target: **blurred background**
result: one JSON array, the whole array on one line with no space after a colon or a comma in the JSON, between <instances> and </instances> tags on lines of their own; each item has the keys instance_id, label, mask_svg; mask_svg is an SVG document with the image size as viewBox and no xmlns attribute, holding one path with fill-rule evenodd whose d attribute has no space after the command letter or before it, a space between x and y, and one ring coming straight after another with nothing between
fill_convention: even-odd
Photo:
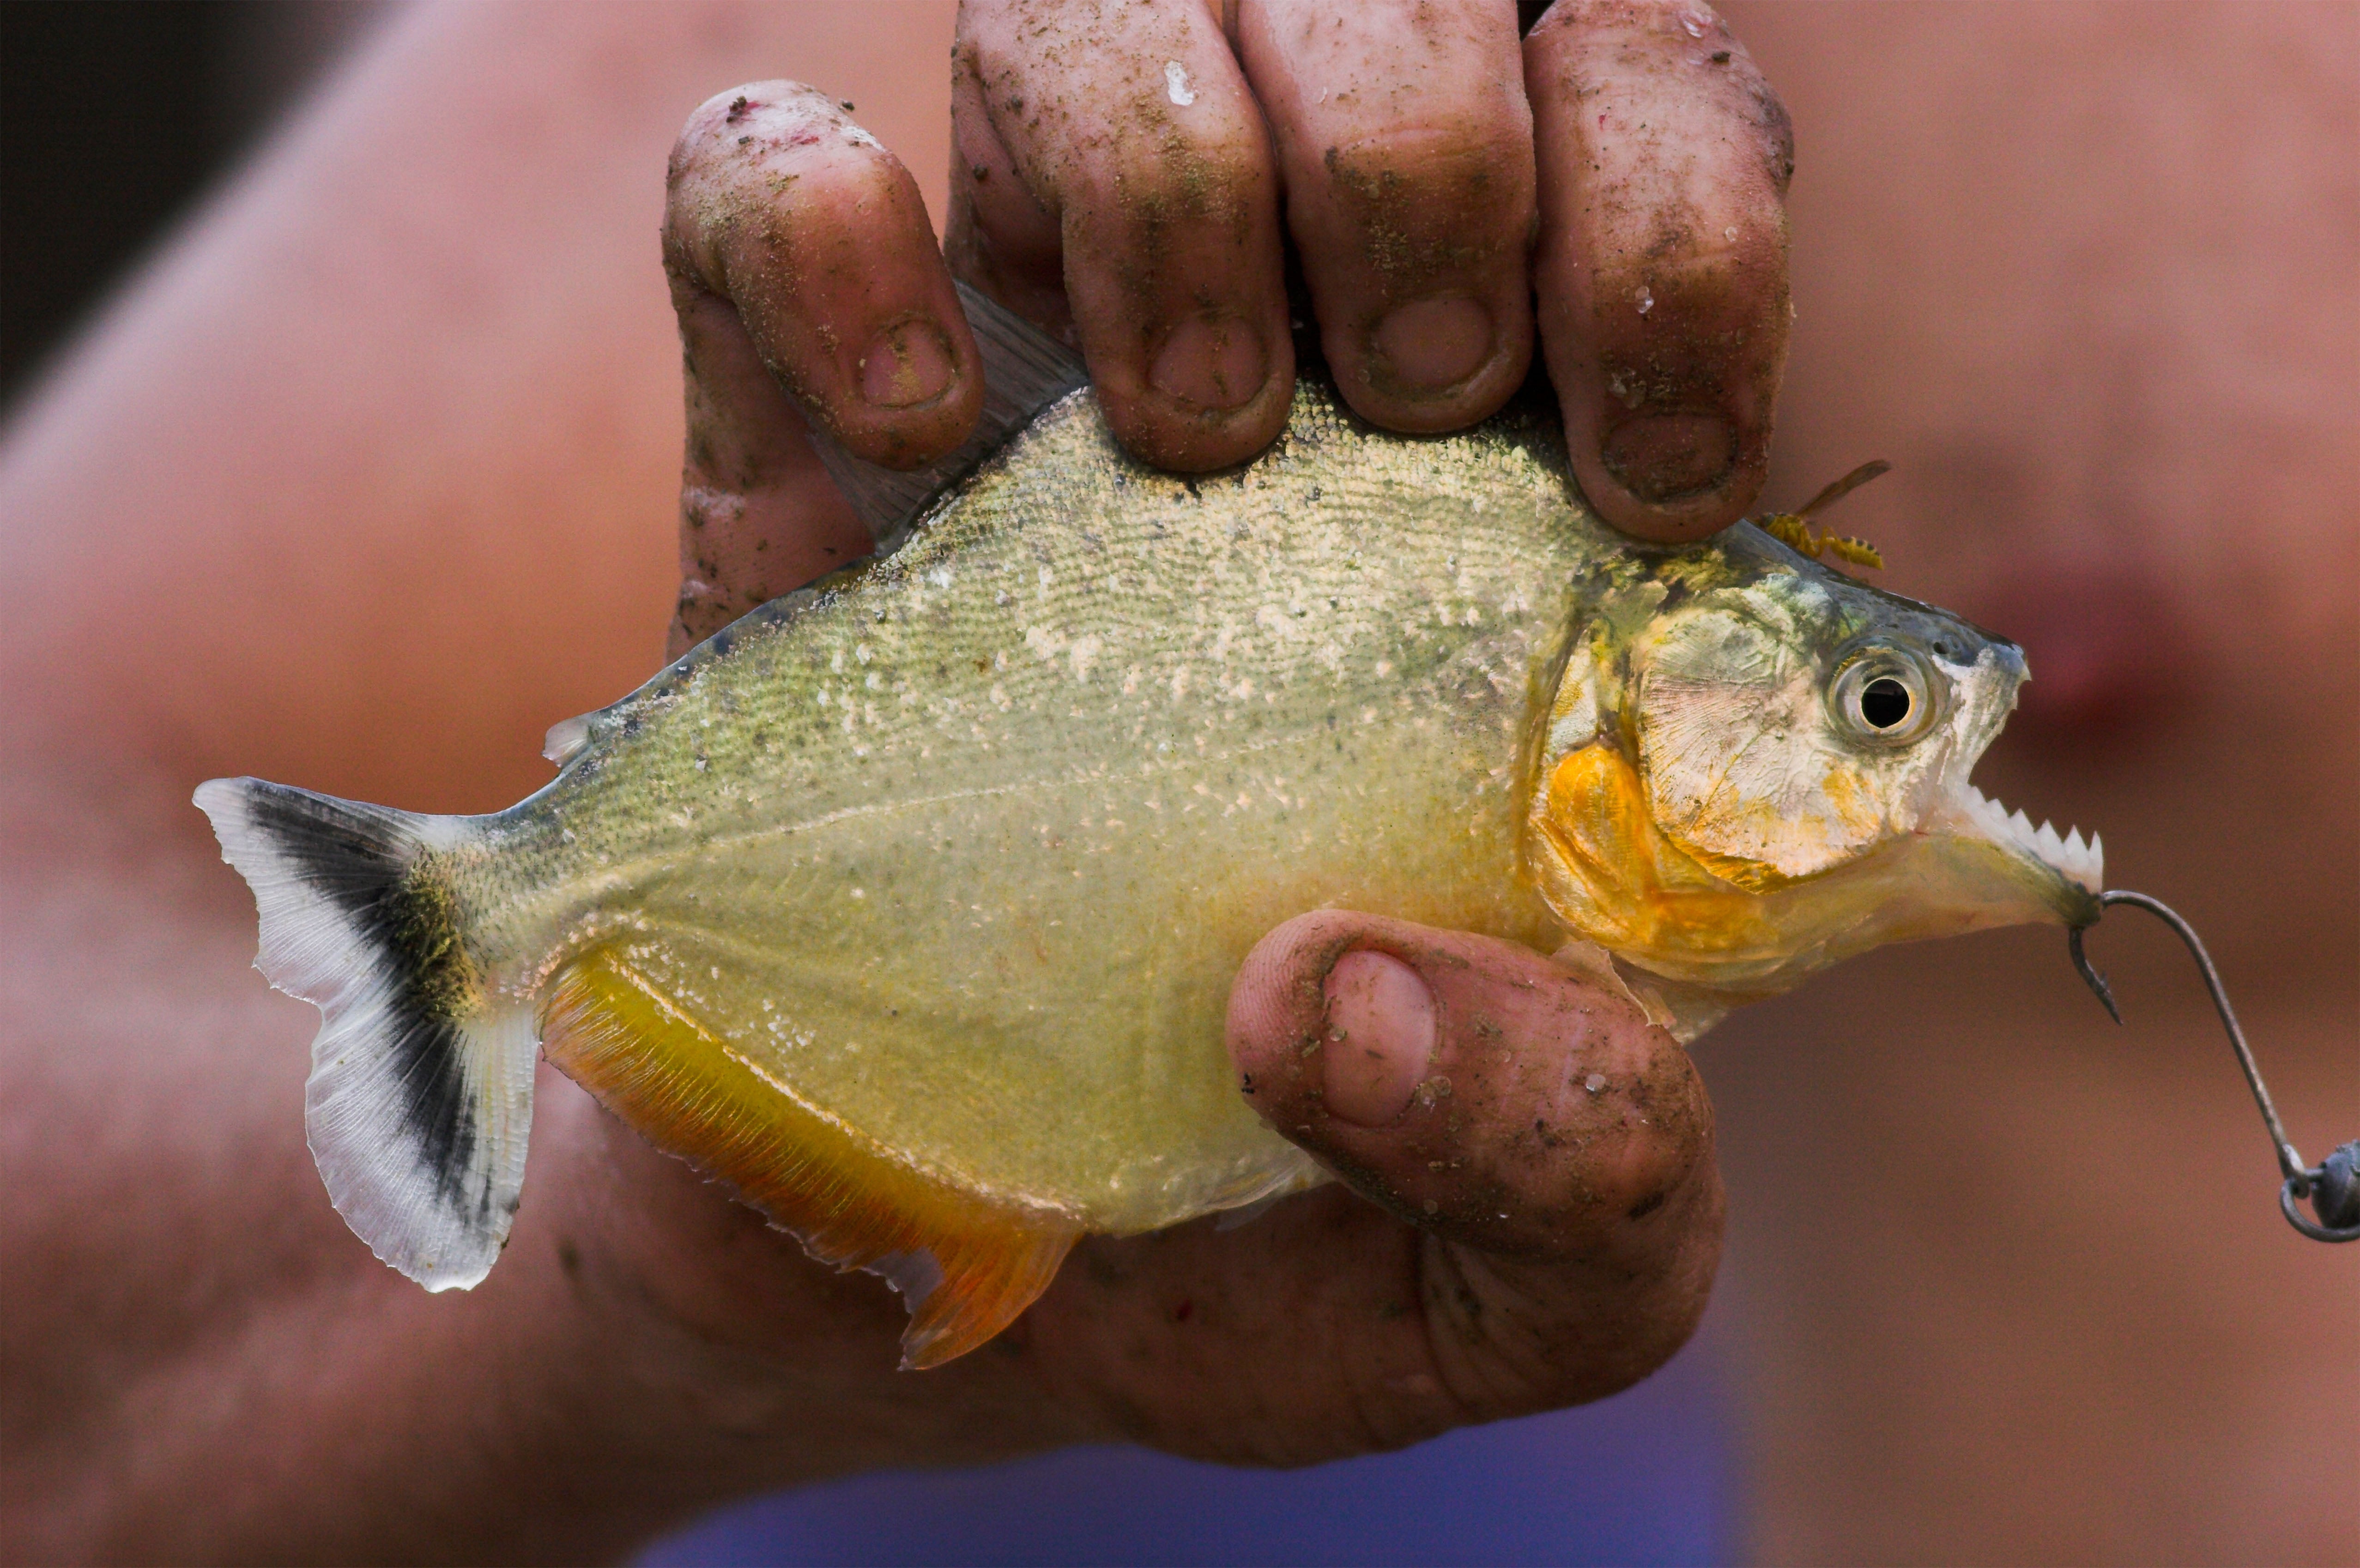
<instances>
[{"instance_id":1,"label":"blurred background","mask_svg":"<svg viewBox=\"0 0 2360 1568\"><path fill-rule=\"evenodd\" d=\"M322 72L383 16L385 0L12 0L0 7L0 402L10 403L83 317Z\"/></svg>"},{"instance_id":2,"label":"blurred background","mask_svg":"<svg viewBox=\"0 0 2360 1568\"><path fill-rule=\"evenodd\" d=\"M2360 1562L2349 1453L2359 1259L2296 1242L2278 1225L2260 1130L2182 956L2158 933L2110 927L2099 940L2135 1027L2106 1024L2045 931L1885 953L1718 1032L1698 1053L1721 1110L1733 1202L1732 1256L1701 1343L1620 1400L1298 1475L1235 1475L1118 1450L1055 1457L979 1475L869 1478L738 1508L653 1550L653 1562L1442 1560L1625 1563L1729 1561ZM2360 609L2350 507L2359 443L2360 156L2353 5L1763 5L1724 6L1796 114L1797 336L1770 503L1789 505L1869 456L1900 463L1842 516L1896 563L1886 581L2023 639L2040 679L1982 779L2006 798L2107 832L2112 874L2180 904L2212 938L2306 1153L2354 1135ZM0 7L0 394L13 403L180 217L195 211L303 94L400 8L369 0L13 1ZM659 145L629 170L630 353L566 378L628 394L631 489L585 517L575 580L517 572L531 645L565 648L588 707L653 659L665 611L678 395L652 242ZM498 804L539 781L539 711L518 713L462 782L422 771L400 796L447 808ZM885 133L934 197L946 148L916 117ZM421 352L413 419L464 402ZM841 82L869 110L877 83Z\"/></svg>"}]
</instances>

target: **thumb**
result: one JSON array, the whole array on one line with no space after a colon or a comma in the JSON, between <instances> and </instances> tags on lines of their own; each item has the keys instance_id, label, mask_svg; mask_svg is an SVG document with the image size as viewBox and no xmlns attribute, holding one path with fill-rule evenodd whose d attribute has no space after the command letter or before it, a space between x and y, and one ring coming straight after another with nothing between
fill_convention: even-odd
<instances>
[{"instance_id":1,"label":"thumb","mask_svg":"<svg viewBox=\"0 0 2360 1568\"><path fill-rule=\"evenodd\" d=\"M1488 1278L1519 1294L1563 1295L1570 1274L1602 1272L1651 1282L1654 1353L1635 1377L1677 1347L1700 1312L1719 1251L1722 1194L1713 1163L1711 1107L1684 1050L1624 996L1610 994L1531 950L1511 942L1344 911L1319 911L1278 927L1251 954L1232 988L1228 1042L1250 1105L1363 1196L1466 1253L1483 1255Z\"/></svg>"}]
</instances>

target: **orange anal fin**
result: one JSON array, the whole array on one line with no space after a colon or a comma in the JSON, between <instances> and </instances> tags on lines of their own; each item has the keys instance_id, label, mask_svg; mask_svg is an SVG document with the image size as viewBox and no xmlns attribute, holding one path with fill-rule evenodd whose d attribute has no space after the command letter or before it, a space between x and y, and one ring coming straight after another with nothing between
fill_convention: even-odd
<instances>
[{"instance_id":1,"label":"orange anal fin","mask_svg":"<svg viewBox=\"0 0 2360 1568\"><path fill-rule=\"evenodd\" d=\"M543 1050L555 1064L655 1145L730 1186L743 1200L796 1236L813 1257L843 1269L866 1269L882 1275L902 1294L912 1315L902 1341L905 1367L935 1367L974 1349L1005 1328L1047 1287L1081 1229L1071 1218L1054 1210L1017 1206L981 1198L893 1158L854 1131L798 1099L613 953L599 950L572 964L556 977L542 1014Z\"/></svg>"}]
</instances>

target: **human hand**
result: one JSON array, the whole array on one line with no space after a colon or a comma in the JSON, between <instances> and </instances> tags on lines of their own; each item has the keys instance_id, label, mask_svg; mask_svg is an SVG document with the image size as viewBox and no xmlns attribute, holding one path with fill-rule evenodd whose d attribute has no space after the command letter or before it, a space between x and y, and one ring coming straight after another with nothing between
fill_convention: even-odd
<instances>
[{"instance_id":1,"label":"human hand","mask_svg":"<svg viewBox=\"0 0 2360 1568\"><path fill-rule=\"evenodd\" d=\"M1456 1427L1601 1398L1644 1377L1686 1341L1704 1308L1720 1251L1722 1207L1709 1103L1684 1051L1630 1005L1521 945L1338 910L1289 920L1255 947L1232 988L1228 1042L1250 1104L1346 1182L1287 1199L1238 1228L1209 1219L1133 1238L1084 1237L1033 1307L984 1348L921 1375L895 1372L903 1312L880 1280L830 1274L579 1095L544 1080L535 1134L545 1185L522 1213L510 1254L566 1258L568 1304L591 1321L597 1414L593 1434L568 1433L638 1487L641 1506L679 1510L756 1488L868 1468L988 1460L1065 1443L1130 1441L1223 1463L1299 1465L1403 1445Z\"/></svg>"},{"instance_id":2,"label":"human hand","mask_svg":"<svg viewBox=\"0 0 2360 1568\"><path fill-rule=\"evenodd\" d=\"M1413 432L1463 428L1495 410L1527 374L1535 315L1583 492L1612 523L1651 539L1699 538L1743 516L1762 483L1788 321L1784 194L1793 158L1786 114L1742 48L1701 0L1560 0L1520 44L1506 4L1463 5L1437 27L1397 3L1333 12L1286 0L1101 10L1089 0L976 0L962 10L955 62L950 269L1079 345L1116 433L1140 456L1170 468L1211 469L1246 459L1278 434L1295 375L1282 260L1281 199L1341 394L1373 423ZM980 410L980 369L912 180L830 99L792 83L761 83L715 97L690 121L674 155L664 250L686 348L689 431L678 651L755 605L867 550L866 537L810 457L802 419L814 419L861 458L914 467L956 447Z\"/></svg>"},{"instance_id":3,"label":"human hand","mask_svg":"<svg viewBox=\"0 0 2360 1568\"><path fill-rule=\"evenodd\" d=\"M729 1347L727 1382L748 1386L747 1356L776 1376L810 1377L809 1358L775 1351L782 1323L804 1323L797 1343L868 1340L827 1399L893 1436L861 1464L1003 1453L1043 1443L1121 1435L1219 1458L1298 1461L1410 1441L1456 1424L1598 1397L1643 1376L1687 1338L1708 1292L1721 1233L1708 1105L1682 1051L1632 1008L1516 945L1331 911L1289 923L1258 948L1233 993L1231 1049L1262 1113L1353 1185L1294 1200L1233 1236L1199 1225L1131 1241L1087 1240L1049 1293L994 1348L920 1379L869 1380L900 1317L879 1291L820 1290L803 1261L774 1245L734 1246L718 1202L654 1169L628 1188L657 1206L614 1254L698 1351ZM814 90L770 82L718 95L696 112L675 151L665 248L687 354L690 439L683 493L683 591L673 650L867 549L867 539L810 452L806 419L872 462L920 464L964 439L981 397L978 358L907 171ZM996 165L971 152L997 16L970 11L963 35L954 249L965 275L1048 325L1076 327L1110 417L1136 450L1201 467L1251 456L1283 422L1292 376L1273 212L1216 236L1190 263L1208 296L1240 276L1256 310L1203 305L1147 351L1155 289L1121 294L1175 256L1172 227L1109 228L1105 206L1138 208L1138 177L1065 187L1057 225L1012 200L1022 158L1074 161L1098 146L1076 116ZM1361 411L1400 428L1444 430L1481 418L1519 385L1530 362L1524 244L1536 209L1529 119L1519 97L1461 60L1458 89L1480 125L1510 121L1514 137L1421 129L1363 169L1382 206L1327 195L1291 208L1333 363ZM1227 408L1167 397L1154 365L1189 331L1209 384L1237 381L1235 323L1256 321L1266 386ZM1428 212L1437 169L1457 180L1458 219L1435 228L1422 269L1360 264L1402 210ZM1396 372L1472 313L1487 323L1481 354L1440 387L1407 387ZM1568 71L1600 40L1554 23L1534 55ZM1246 114L1188 64L1155 92ZM1783 345L1783 236L1773 191L1766 211ZM1725 267L1713 289L1666 272L1667 300L1730 297ZM1393 1050L1302 1051L1335 1027ZM1514 49L1512 19L1473 20L1469 38ZM1303 126L1371 140L1389 127L1330 126L1295 93ZM1578 259L1631 231L1624 222L1555 248ZM1575 373L1600 379L1621 350L1603 333ZM1636 526L1693 531L1695 516L1655 506ZM1122 86L1076 79L1057 90L1121 102ZM1406 68L1366 41L1353 71ZM1507 221L1468 193L1508 187ZM1283 55L1268 39L1240 44L1247 60ZM620 1169L639 1159L626 1137L608 1150ZM1642 330L1683 319L1633 309ZM1392 305L1412 306L1408 326L1383 324ZM1568 396L1568 420L1604 417Z\"/></svg>"},{"instance_id":4,"label":"human hand","mask_svg":"<svg viewBox=\"0 0 2360 1568\"><path fill-rule=\"evenodd\" d=\"M1437 5L1391 0L1341 9L1295 0L1112 6L1092 0L967 0L954 61L954 153L946 253L962 278L1079 344L1116 434L1145 461L1186 471L1217 468L1251 457L1283 428L1294 379L1280 222L1298 254L1328 363L1350 406L1378 426L1423 433L1463 428L1496 410L1526 376L1537 292L1539 330L1583 491L1610 522L1652 539L1699 538L1737 519L1759 492L1788 326L1784 194L1793 160L1787 116L1742 47L1701 0L1558 0L1520 45L1507 0Z\"/></svg>"}]
</instances>

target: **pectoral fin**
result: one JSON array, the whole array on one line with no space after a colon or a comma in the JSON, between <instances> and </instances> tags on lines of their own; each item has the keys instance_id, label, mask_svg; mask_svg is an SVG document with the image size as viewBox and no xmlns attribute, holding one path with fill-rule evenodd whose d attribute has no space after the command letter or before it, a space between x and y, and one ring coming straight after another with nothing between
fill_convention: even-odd
<instances>
[{"instance_id":1,"label":"pectoral fin","mask_svg":"<svg viewBox=\"0 0 2360 1568\"><path fill-rule=\"evenodd\" d=\"M903 1339L904 1367L920 1368L941 1365L983 1344L1011 1322L1048 1286L1081 1227L1055 1210L1002 1203L966 1192L887 1152L801 1098L705 1026L617 955L601 950L575 962L555 978L541 1018L547 1057L651 1142L726 1183L827 1264L878 1272L901 1292L912 1316Z\"/></svg>"}]
</instances>

